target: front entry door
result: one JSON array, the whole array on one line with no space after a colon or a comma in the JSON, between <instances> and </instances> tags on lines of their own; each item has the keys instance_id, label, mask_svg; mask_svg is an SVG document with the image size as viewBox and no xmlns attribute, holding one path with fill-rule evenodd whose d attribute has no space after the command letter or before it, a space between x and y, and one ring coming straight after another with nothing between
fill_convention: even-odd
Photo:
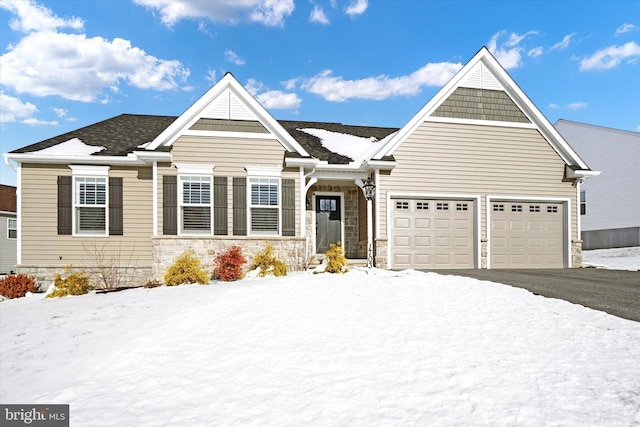
<instances>
[{"instance_id":1,"label":"front entry door","mask_svg":"<svg viewBox=\"0 0 640 427\"><path fill-rule=\"evenodd\" d=\"M337 244L341 239L341 213L340 196L317 195L316 198L316 253L325 253L329 248L330 243Z\"/></svg>"}]
</instances>

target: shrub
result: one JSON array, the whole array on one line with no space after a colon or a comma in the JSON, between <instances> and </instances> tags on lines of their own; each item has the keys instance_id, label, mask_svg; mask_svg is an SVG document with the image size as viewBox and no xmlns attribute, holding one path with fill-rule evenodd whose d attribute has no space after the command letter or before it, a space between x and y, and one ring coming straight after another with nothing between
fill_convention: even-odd
<instances>
[{"instance_id":1,"label":"shrub","mask_svg":"<svg viewBox=\"0 0 640 427\"><path fill-rule=\"evenodd\" d=\"M155 280L150 280L145 283L143 287L146 288L153 288L157 287L162 286L162 283L157 280L153 279Z\"/></svg>"},{"instance_id":2,"label":"shrub","mask_svg":"<svg viewBox=\"0 0 640 427\"><path fill-rule=\"evenodd\" d=\"M1 279L0 280L0 295L10 299L24 297L27 292L36 292L37 288L34 277L23 274L18 274L14 275L10 275Z\"/></svg>"},{"instance_id":3,"label":"shrub","mask_svg":"<svg viewBox=\"0 0 640 427\"><path fill-rule=\"evenodd\" d=\"M69 275L66 278L62 278L60 274L56 274L54 278L54 283L55 289L45 297L47 298L62 297L70 295L81 295L86 294L93 289L90 283L90 277L86 272L82 271L78 272L75 272ZM67 266L65 270L70 269Z\"/></svg>"},{"instance_id":4,"label":"shrub","mask_svg":"<svg viewBox=\"0 0 640 427\"><path fill-rule=\"evenodd\" d=\"M274 249L272 245L268 245L263 251L256 254L253 258L253 262L249 270L254 270L259 268L259 276L264 277L269 274L276 276L285 276L288 271L287 265L282 261L276 258L273 254Z\"/></svg>"},{"instance_id":5,"label":"shrub","mask_svg":"<svg viewBox=\"0 0 640 427\"><path fill-rule=\"evenodd\" d=\"M331 273L342 273L348 271L346 267L348 262L345 253L344 249L340 246L340 242L337 244L330 244L330 247L325 253L327 261L327 266L324 271Z\"/></svg>"},{"instance_id":6,"label":"shrub","mask_svg":"<svg viewBox=\"0 0 640 427\"><path fill-rule=\"evenodd\" d=\"M195 283L204 284L208 282L210 277L210 274L202 269L201 261L196 256L194 251L187 251L182 254L174 261L173 265L169 268L164 277L164 281L168 286L172 286L189 283L190 284Z\"/></svg>"},{"instance_id":7,"label":"shrub","mask_svg":"<svg viewBox=\"0 0 640 427\"><path fill-rule=\"evenodd\" d=\"M217 255L214 260L214 276L223 281L234 281L242 279L244 276L242 266L248 262L242 253L242 248L234 245Z\"/></svg>"}]
</instances>

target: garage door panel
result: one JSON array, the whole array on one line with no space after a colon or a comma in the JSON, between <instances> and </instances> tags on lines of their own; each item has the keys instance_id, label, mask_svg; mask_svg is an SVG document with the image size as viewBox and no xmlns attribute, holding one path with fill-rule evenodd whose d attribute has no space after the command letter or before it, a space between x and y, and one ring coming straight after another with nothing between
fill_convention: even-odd
<instances>
[{"instance_id":1,"label":"garage door panel","mask_svg":"<svg viewBox=\"0 0 640 427\"><path fill-rule=\"evenodd\" d=\"M491 222L490 238L491 268L526 268L530 267L545 268L560 268L564 266L564 205L559 203L536 203L520 202L514 203L497 201L490 206Z\"/></svg>"},{"instance_id":2,"label":"garage door panel","mask_svg":"<svg viewBox=\"0 0 640 427\"><path fill-rule=\"evenodd\" d=\"M395 208L391 211L393 228L391 232L392 236L391 257L393 261L392 267L397 268L475 268L474 221L474 201L466 201L425 199L394 199L391 205ZM403 236L408 239L398 240L398 236Z\"/></svg>"}]
</instances>

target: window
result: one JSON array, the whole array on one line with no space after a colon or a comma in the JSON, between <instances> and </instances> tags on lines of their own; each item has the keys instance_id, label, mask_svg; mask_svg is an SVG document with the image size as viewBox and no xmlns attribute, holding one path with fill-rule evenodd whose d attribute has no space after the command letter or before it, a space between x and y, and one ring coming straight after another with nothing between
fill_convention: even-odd
<instances>
[{"instance_id":1,"label":"window","mask_svg":"<svg viewBox=\"0 0 640 427\"><path fill-rule=\"evenodd\" d=\"M511 205L511 211L514 212L522 212L522 205Z\"/></svg>"},{"instance_id":2,"label":"window","mask_svg":"<svg viewBox=\"0 0 640 427\"><path fill-rule=\"evenodd\" d=\"M100 235L107 235L107 177L74 177L74 188L75 194L74 201L75 223L75 234Z\"/></svg>"},{"instance_id":3,"label":"window","mask_svg":"<svg viewBox=\"0 0 640 427\"><path fill-rule=\"evenodd\" d=\"M17 219L13 218L8 218L7 227L7 238L10 239L16 239L17 237Z\"/></svg>"},{"instance_id":4,"label":"window","mask_svg":"<svg viewBox=\"0 0 640 427\"><path fill-rule=\"evenodd\" d=\"M529 208L529 212L532 213L539 213L540 211L540 206L538 205L530 205Z\"/></svg>"},{"instance_id":5,"label":"window","mask_svg":"<svg viewBox=\"0 0 640 427\"><path fill-rule=\"evenodd\" d=\"M448 211L449 209L449 203L443 202L438 202L436 205L436 209L439 211Z\"/></svg>"},{"instance_id":6,"label":"window","mask_svg":"<svg viewBox=\"0 0 640 427\"><path fill-rule=\"evenodd\" d=\"M586 191L581 191L580 194L580 215L586 215Z\"/></svg>"},{"instance_id":7,"label":"window","mask_svg":"<svg viewBox=\"0 0 640 427\"><path fill-rule=\"evenodd\" d=\"M468 203L456 203L456 210L459 211L468 211Z\"/></svg>"},{"instance_id":8,"label":"window","mask_svg":"<svg viewBox=\"0 0 640 427\"><path fill-rule=\"evenodd\" d=\"M493 207L493 211L496 212L503 212L504 210L504 204L494 204Z\"/></svg>"},{"instance_id":9,"label":"window","mask_svg":"<svg viewBox=\"0 0 640 427\"><path fill-rule=\"evenodd\" d=\"M190 234L211 234L211 199L212 201L211 193L212 185L210 176L183 175L179 176L180 228L181 233Z\"/></svg>"},{"instance_id":10,"label":"window","mask_svg":"<svg viewBox=\"0 0 640 427\"><path fill-rule=\"evenodd\" d=\"M558 211L558 207L556 206L547 206L547 213L557 213Z\"/></svg>"},{"instance_id":11,"label":"window","mask_svg":"<svg viewBox=\"0 0 640 427\"><path fill-rule=\"evenodd\" d=\"M396 204L396 209L399 210L404 210L409 209L409 203L406 201L397 201Z\"/></svg>"},{"instance_id":12,"label":"window","mask_svg":"<svg viewBox=\"0 0 640 427\"><path fill-rule=\"evenodd\" d=\"M251 234L275 235L279 235L280 199L279 194L280 178L261 178L253 177L249 179L250 193L249 197L250 205L250 226Z\"/></svg>"},{"instance_id":13,"label":"window","mask_svg":"<svg viewBox=\"0 0 640 427\"><path fill-rule=\"evenodd\" d=\"M416 204L416 209L419 210L428 210L429 208L429 202L422 202L418 201Z\"/></svg>"}]
</instances>

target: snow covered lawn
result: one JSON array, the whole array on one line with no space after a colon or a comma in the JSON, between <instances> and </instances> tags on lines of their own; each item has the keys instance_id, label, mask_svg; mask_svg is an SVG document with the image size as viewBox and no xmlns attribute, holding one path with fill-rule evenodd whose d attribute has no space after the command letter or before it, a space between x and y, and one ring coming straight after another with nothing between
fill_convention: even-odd
<instances>
[{"instance_id":1,"label":"snow covered lawn","mask_svg":"<svg viewBox=\"0 0 640 427\"><path fill-rule=\"evenodd\" d=\"M583 266L588 267L606 268L609 269L640 271L640 247L626 247L624 248L603 249L595 250L583 251Z\"/></svg>"},{"instance_id":2,"label":"snow covered lawn","mask_svg":"<svg viewBox=\"0 0 640 427\"><path fill-rule=\"evenodd\" d=\"M397 272L357 269L343 275L296 273L283 278L252 279L240 282L130 290L124 292L49 300L38 295L0 303L0 400L4 403L70 403L72 426L458 426L628 426L640 424L640 324L563 301L536 296L522 289L472 279L409 271Z\"/></svg>"}]
</instances>

